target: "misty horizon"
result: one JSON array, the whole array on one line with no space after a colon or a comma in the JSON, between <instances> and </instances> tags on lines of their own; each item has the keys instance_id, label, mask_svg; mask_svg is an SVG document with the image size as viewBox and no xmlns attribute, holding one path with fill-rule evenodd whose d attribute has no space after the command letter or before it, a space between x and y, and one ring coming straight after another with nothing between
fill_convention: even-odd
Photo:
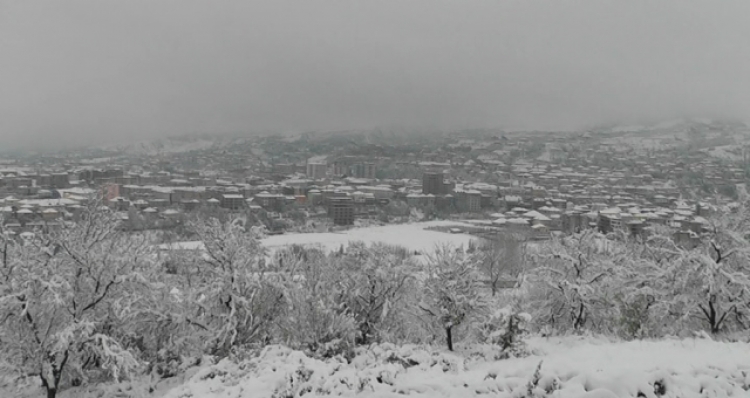
<instances>
[{"instance_id":1,"label":"misty horizon","mask_svg":"<svg viewBox=\"0 0 750 398\"><path fill-rule=\"evenodd\" d=\"M678 118L750 119L750 48L742 43L750 31L744 17L750 14L750 3L738 1L716 3L580 1L433 2L429 1L352 3L340 1L272 2L131 1L118 3L74 0L66 2L0 2L0 136L8 147L49 147L145 140L192 134L323 131L376 128L386 126L442 130L485 128L564 131L600 125L651 123Z\"/></svg>"}]
</instances>

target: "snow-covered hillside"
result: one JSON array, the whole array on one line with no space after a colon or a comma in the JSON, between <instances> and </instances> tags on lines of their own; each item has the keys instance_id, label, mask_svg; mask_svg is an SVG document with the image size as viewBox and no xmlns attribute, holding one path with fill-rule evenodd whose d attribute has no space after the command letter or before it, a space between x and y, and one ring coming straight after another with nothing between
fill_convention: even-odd
<instances>
[{"instance_id":1,"label":"snow-covered hillside","mask_svg":"<svg viewBox=\"0 0 750 398\"><path fill-rule=\"evenodd\" d=\"M125 151L131 153L154 155L161 153L180 153L206 149L210 148L216 144L215 140L203 139L165 139L156 141L144 142L127 146Z\"/></svg>"},{"instance_id":2,"label":"snow-covered hillside","mask_svg":"<svg viewBox=\"0 0 750 398\"><path fill-rule=\"evenodd\" d=\"M481 396L505 398L547 397L566 398L664 398L750 397L750 346L746 343L725 343L703 338L675 340L619 342L590 337L534 338L527 340L533 354L527 357L495 360L494 356L498 351L489 346L458 347L456 352L447 352L442 347L378 345L360 349L350 363L340 358L321 360L281 346L268 346L258 355L245 360L233 361L226 359L214 365L207 361L183 374L157 382L147 377L119 383L95 385L65 390L61 398L125 397L184 398L263 398L341 396L378 398L407 396L464 398ZM0 382L0 396L33 397L43 394L34 377L22 388L7 388Z\"/></svg>"},{"instance_id":3,"label":"snow-covered hillside","mask_svg":"<svg viewBox=\"0 0 750 398\"><path fill-rule=\"evenodd\" d=\"M743 343L723 343L702 339L622 342L608 342L596 338L533 338L529 343L535 354L524 358L494 360L491 348L477 346L450 353L431 347L381 345L362 350L350 363L337 359L321 360L310 358L303 353L278 346L267 347L259 356L236 364L227 360L200 370L184 384L168 392L164 398L200 397L205 398L252 397L256 398L338 396L383 397L411 396L420 397L472 397L476 396L513 397L605 398L614 397L746 397L750 395L750 346ZM541 363L539 374L534 373Z\"/></svg>"}]
</instances>

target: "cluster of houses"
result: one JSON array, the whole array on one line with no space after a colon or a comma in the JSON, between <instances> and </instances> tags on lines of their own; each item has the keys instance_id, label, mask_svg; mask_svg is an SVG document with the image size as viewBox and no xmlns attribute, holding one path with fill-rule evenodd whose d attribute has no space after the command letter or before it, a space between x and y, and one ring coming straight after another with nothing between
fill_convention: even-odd
<instances>
[{"instance_id":1,"label":"cluster of houses","mask_svg":"<svg viewBox=\"0 0 750 398\"><path fill-rule=\"evenodd\" d=\"M622 230L634 236L643 236L648 225L658 224L668 226L675 230L679 238L687 240L695 239L710 226L706 217L714 210L711 206L698 204L692 206L683 201L678 201L671 207L641 207L633 203L627 203L611 206L599 202L589 205L574 205L570 203L564 208L549 206L543 206L535 210L522 207L515 207L504 213L494 213L490 215L491 220L489 224L495 227L502 227L519 232L525 231L535 239L546 239L554 232L571 233L581 232L586 229L596 229L605 234L618 230Z\"/></svg>"},{"instance_id":2,"label":"cluster of houses","mask_svg":"<svg viewBox=\"0 0 750 398\"><path fill-rule=\"evenodd\" d=\"M746 182L745 170L738 163L721 162L701 151L634 150L632 146L586 133L578 135L501 135L480 137L454 136L418 141L406 146L372 146L338 151L342 138L316 143L333 153L309 157L308 141L268 140L266 151L277 148L268 160L235 148L217 155L211 148L197 154L150 155L133 160L119 159L121 167L105 156L90 161L102 166L60 164L40 172L37 165L0 167L0 195L5 224L23 228L70 218L81 202L102 194L104 203L127 218L135 214L144 219L173 220L198 209L216 207L232 212L265 210L271 217L284 218L288 211L305 210L308 217L329 217L335 225L352 225L355 219L377 217L391 202L401 202L411 209L430 210L435 216L480 219L494 227L527 231L540 238L557 231L567 233L594 227L606 232L622 227L637 235L649 223L664 223L688 234L699 234L710 209L727 204L715 195L717 188L733 188ZM684 200L684 192L708 187L713 190L699 200ZM186 165L211 165L200 169ZM365 149L375 151L376 155L367 155ZM174 167L179 161L186 167Z\"/></svg>"},{"instance_id":3,"label":"cluster of houses","mask_svg":"<svg viewBox=\"0 0 750 398\"><path fill-rule=\"evenodd\" d=\"M29 231L39 228L45 229L59 227L64 222L72 219L77 212L82 208L82 204L86 202L89 198L83 198L79 195L67 195L73 197L50 199L19 199L12 196L8 196L0 200L0 212L5 230L14 233Z\"/></svg>"},{"instance_id":4,"label":"cluster of houses","mask_svg":"<svg viewBox=\"0 0 750 398\"><path fill-rule=\"evenodd\" d=\"M512 166L510 172L499 172L496 183L456 181L448 178L452 170L436 170L434 163L424 172L422 179L380 180L356 177L315 179L300 175L291 175L280 181L252 178L241 181L196 175L160 175L165 184L119 184L115 181L133 182L141 178L116 171L89 173L80 177L99 179L96 188L39 188L34 196L20 199L8 195L2 202L7 224L14 228L27 228L71 217L81 202L100 192L104 195L105 204L122 213L138 212L145 218L170 220L201 207L217 207L229 211L260 210L280 214L290 209L324 207L335 225L352 225L356 217L367 217L392 201L402 201L414 208L432 208L489 220L496 227L519 229L527 228L535 237L544 237L555 231L570 233L594 226L605 232L622 227L637 235L649 223L655 222L667 224L697 234L705 223L705 216L712 207L705 203L689 203L680 199L679 191L675 186L644 178L650 184L636 185L633 176L615 173L587 173L583 170L564 167L556 171L540 171L537 167L519 163ZM213 185L196 185L210 181ZM32 179L32 187L39 187Z\"/></svg>"}]
</instances>

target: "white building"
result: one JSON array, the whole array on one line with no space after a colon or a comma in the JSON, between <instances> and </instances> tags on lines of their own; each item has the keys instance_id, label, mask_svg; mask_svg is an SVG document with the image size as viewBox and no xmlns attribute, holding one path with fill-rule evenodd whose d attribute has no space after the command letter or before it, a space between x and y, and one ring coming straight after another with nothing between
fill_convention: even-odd
<instances>
[{"instance_id":1,"label":"white building","mask_svg":"<svg viewBox=\"0 0 750 398\"><path fill-rule=\"evenodd\" d=\"M324 179L326 176L328 167L326 163L318 161L317 162L313 161L308 161L307 165L306 172L307 177L315 180Z\"/></svg>"}]
</instances>

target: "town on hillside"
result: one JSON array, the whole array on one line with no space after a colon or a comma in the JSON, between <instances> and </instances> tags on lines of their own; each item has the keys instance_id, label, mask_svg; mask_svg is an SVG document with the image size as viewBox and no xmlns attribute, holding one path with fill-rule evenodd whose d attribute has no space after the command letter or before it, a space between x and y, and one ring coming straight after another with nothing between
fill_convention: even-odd
<instances>
[{"instance_id":1,"label":"town on hillside","mask_svg":"<svg viewBox=\"0 0 750 398\"><path fill-rule=\"evenodd\" d=\"M0 161L0 209L7 232L29 236L34 230L56 228L75 218L82 206L97 200L117 214L123 230L178 230L192 214L203 212L240 215L263 225L266 233L339 231L358 226L384 225L438 219L463 221L463 227L447 230L488 236L510 232L534 241L594 228L605 234L619 231L641 237L651 224L671 226L679 240L688 243L700 238L710 214L720 208L735 205L750 175L749 128L744 124L706 120L679 120L648 126L609 126L574 132L554 132L479 130L459 131L446 134L377 130L238 137L231 136L179 137L122 146L98 147L39 154L7 155Z\"/></svg>"}]
</instances>

